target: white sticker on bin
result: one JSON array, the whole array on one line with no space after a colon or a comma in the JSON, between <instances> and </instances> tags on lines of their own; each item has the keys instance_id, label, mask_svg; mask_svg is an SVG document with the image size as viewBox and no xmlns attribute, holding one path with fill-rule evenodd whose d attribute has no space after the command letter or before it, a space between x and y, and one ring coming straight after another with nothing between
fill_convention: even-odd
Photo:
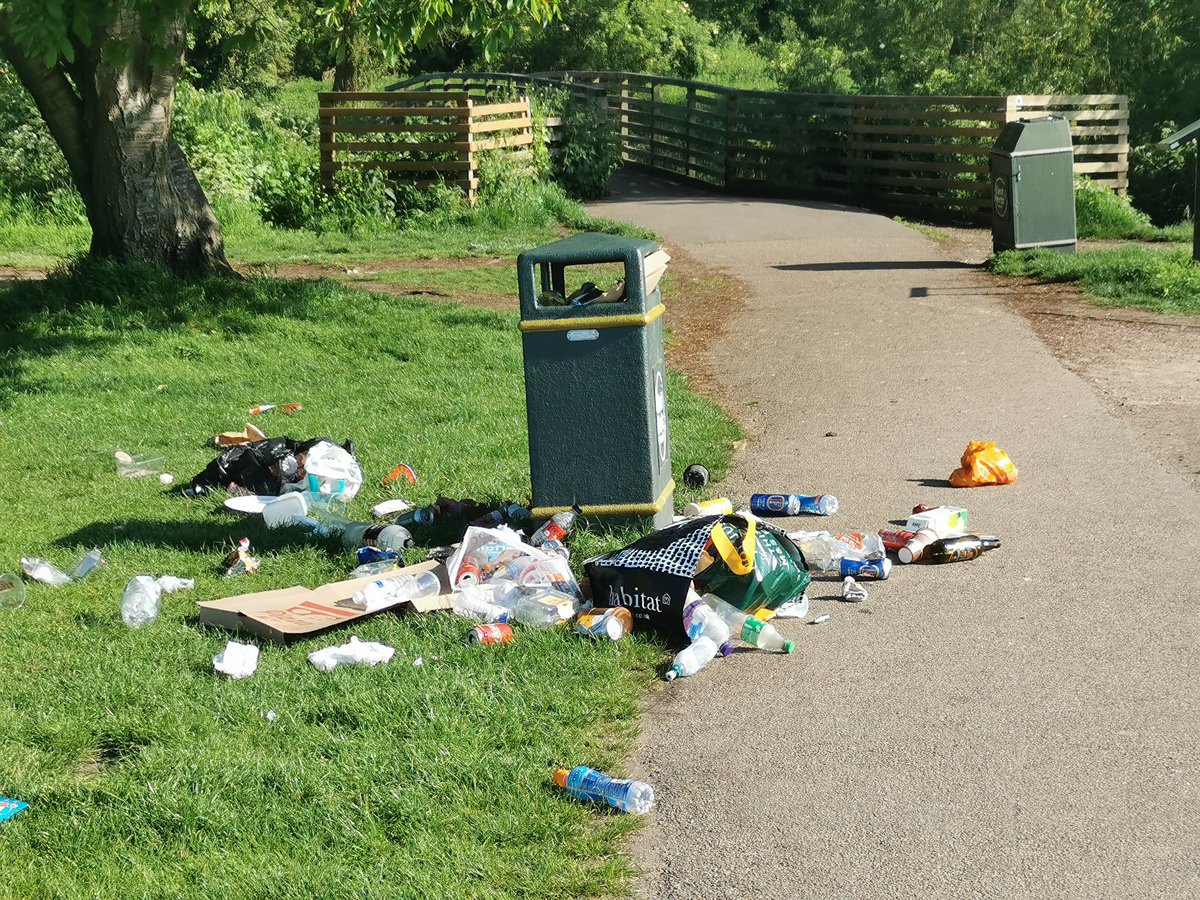
<instances>
[{"instance_id":1,"label":"white sticker on bin","mask_svg":"<svg viewBox=\"0 0 1200 900\"><path fill-rule=\"evenodd\" d=\"M573 342L598 340L599 335L599 331L595 329L575 329L567 331L567 340Z\"/></svg>"}]
</instances>

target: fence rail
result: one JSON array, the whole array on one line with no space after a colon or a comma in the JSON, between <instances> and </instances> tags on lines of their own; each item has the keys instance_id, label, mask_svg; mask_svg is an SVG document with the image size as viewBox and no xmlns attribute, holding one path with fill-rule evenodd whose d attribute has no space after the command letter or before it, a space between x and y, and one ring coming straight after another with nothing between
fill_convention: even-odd
<instances>
[{"instance_id":1,"label":"fence rail","mask_svg":"<svg viewBox=\"0 0 1200 900\"><path fill-rule=\"evenodd\" d=\"M1128 182L1128 103L1124 95L960 96L868 96L745 91L683 79L619 72L566 71L523 75L500 73L431 73L397 85L459 91L479 101L515 90L564 89L606 104L626 161L650 170L732 191L823 197L925 216L977 221L989 218L988 153L1005 123L1024 117L1061 115L1070 121L1075 147L1075 171L1124 193Z\"/></svg>"},{"instance_id":2,"label":"fence rail","mask_svg":"<svg viewBox=\"0 0 1200 900\"><path fill-rule=\"evenodd\" d=\"M348 169L387 171L395 179L423 186L441 182L458 184L473 203L478 183L479 154L492 149L527 154L533 143L533 123L528 96L501 103L477 103L467 92L433 91L319 92L320 169L323 188L333 190L337 172Z\"/></svg>"}]
</instances>

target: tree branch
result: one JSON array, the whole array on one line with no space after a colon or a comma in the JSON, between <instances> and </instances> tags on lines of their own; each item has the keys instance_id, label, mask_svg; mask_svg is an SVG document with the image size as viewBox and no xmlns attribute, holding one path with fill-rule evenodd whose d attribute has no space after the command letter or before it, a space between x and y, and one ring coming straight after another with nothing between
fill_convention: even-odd
<instances>
[{"instance_id":1,"label":"tree branch","mask_svg":"<svg viewBox=\"0 0 1200 900\"><path fill-rule=\"evenodd\" d=\"M0 46L26 89L30 93L52 136L62 151L72 174L76 186L85 197L91 182L91 161L86 146L82 103L61 66L47 67L39 60L26 53L13 38L5 16L0 16Z\"/></svg>"}]
</instances>

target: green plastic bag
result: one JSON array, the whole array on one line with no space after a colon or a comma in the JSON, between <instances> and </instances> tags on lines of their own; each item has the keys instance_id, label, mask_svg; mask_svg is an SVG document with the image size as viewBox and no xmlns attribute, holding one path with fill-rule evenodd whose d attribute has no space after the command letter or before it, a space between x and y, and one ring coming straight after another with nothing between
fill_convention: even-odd
<instances>
[{"instance_id":1,"label":"green plastic bag","mask_svg":"<svg viewBox=\"0 0 1200 900\"><path fill-rule=\"evenodd\" d=\"M713 563L695 576L696 587L701 593L710 592L749 614L762 609L772 610L802 595L812 580L801 552L783 532L765 523L726 516L713 529Z\"/></svg>"}]
</instances>

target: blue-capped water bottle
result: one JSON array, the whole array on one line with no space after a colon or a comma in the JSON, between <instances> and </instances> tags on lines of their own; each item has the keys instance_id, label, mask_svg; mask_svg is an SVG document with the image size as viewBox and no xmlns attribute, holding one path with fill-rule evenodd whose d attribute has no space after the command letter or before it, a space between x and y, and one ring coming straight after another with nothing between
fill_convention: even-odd
<instances>
[{"instance_id":1,"label":"blue-capped water bottle","mask_svg":"<svg viewBox=\"0 0 1200 900\"><path fill-rule=\"evenodd\" d=\"M838 511L838 501L836 496L828 494L810 496L795 494L753 494L750 500L750 511L759 516L795 516L803 513L825 516L832 515Z\"/></svg>"},{"instance_id":2,"label":"blue-capped water bottle","mask_svg":"<svg viewBox=\"0 0 1200 900\"><path fill-rule=\"evenodd\" d=\"M570 770L560 769L555 772L554 782L577 799L600 803L606 803L622 811L643 814L650 811L654 803L654 792L651 786L643 782L626 779L614 779L592 768L580 765Z\"/></svg>"}]
</instances>

